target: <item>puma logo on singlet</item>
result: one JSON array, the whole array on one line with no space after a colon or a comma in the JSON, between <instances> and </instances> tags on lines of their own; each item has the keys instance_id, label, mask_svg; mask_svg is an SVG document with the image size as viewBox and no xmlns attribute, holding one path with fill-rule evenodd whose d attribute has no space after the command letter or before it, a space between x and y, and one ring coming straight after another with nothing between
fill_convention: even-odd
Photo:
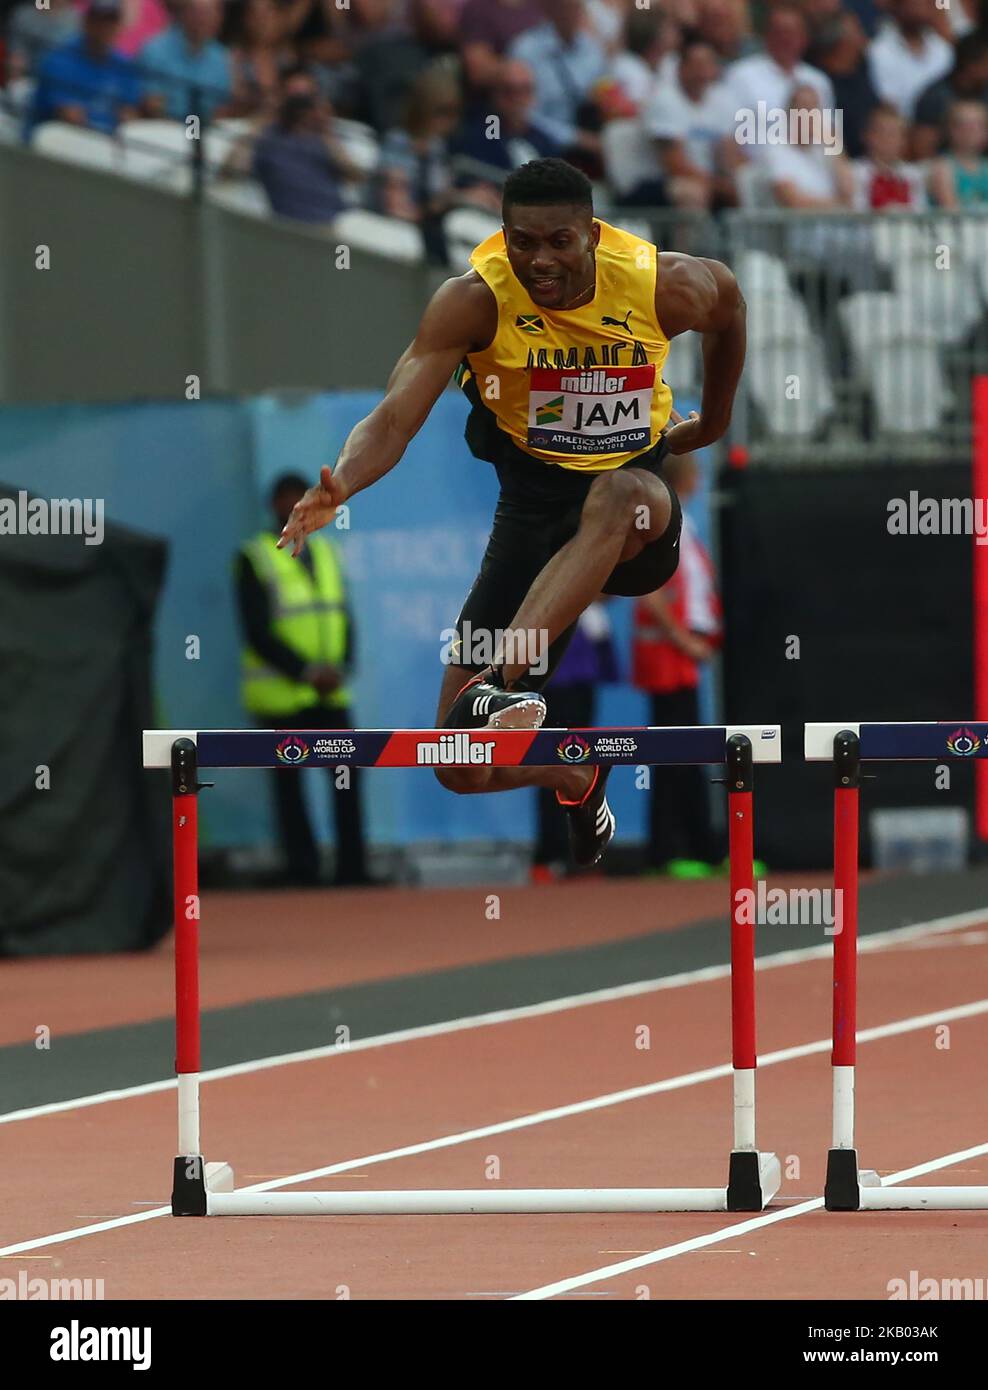
<instances>
[{"instance_id":1,"label":"puma logo on singlet","mask_svg":"<svg viewBox=\"0 0 988 1390\"><path fill-rule=\"evenodd\" d=\"M602 325L617 326L629 333L632 331L628 322L632 314L633 310L629 309L622 320L606 315L602 316Z\"/></svg>"}]
</instances>

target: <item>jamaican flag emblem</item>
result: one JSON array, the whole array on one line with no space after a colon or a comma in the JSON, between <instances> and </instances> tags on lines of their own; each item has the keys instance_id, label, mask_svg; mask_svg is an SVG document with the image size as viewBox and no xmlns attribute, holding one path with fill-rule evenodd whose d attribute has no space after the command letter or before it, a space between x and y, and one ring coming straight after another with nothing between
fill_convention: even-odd
<instances>
[{"instance_id":1,"label":"jamaican flag emblem","mask_svg":"<svg viewBox=\"0 0 988 1390\"><path fill-rule=\"evenodd\" d=\"M550 425L562 422L564 399L562 395L553 399L546 401L536 407L536 425Z\"/></svg>"},{"instance_id":2,"label":"jamaican flag emblem","mask_svg":"<svg viewBox=\"0 0 988 1390\"><path fill-rule=\"evenodd\" d=\"M544 323L542 317L537 315L517 315L515 321L515 326L519 327L523 332L530 334L540 333L544 331Z\"/></svg>"}]
</instances>

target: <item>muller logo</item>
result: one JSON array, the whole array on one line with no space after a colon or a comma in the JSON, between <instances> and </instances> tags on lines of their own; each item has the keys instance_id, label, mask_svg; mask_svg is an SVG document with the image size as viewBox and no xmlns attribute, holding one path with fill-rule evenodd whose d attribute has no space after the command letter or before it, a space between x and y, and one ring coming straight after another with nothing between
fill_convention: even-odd
<instances>
[{"instance_id":1,"label":"muller logo","mask_svg":"<svg viewBox=\"0 0 988 1390\"><path fill-rule=\"evenodd\" d=\"M496 746L496 740L489 740L473 742L466 731L441 735L437 741L419 742L416 746L416 761L418 765L489 764L493 761L493 751Z\"/></svg>"}]
</instances>

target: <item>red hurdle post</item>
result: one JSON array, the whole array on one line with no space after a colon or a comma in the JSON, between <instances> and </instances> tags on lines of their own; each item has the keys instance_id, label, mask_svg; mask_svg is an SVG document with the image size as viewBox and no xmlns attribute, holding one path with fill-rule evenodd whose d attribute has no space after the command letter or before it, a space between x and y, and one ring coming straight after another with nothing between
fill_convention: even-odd
<instances>
[{"instance_id":1,"label":"red hurdle post","mask_svg":"<svg viewBox=\"0 0 988 1390\"><path fill-rule=\"evenodd\" d=\"M755 930L750 912L744 910L745 901L750 905L754 888L753 845L753 760L751 740L737 733L728 737L726 749L726 781L728 789L729 851L731 911L732 1050L734 1109L734 1142L730 1160L727 1200L728 1210L760 1210L764 1204L761 1169L755 1134L755 1077L757 1065L755 1014Z\"/></svg>"},{"instance_id":2,"label":"red hurdle post","mask_svg":"<svg viewBox=\"0 0 988 1390\"><path fill-rule=\"evenodd\" d=\"M178 1091L178 1144L174 1167L172 1207L174 1215L206 1215L206 1197L199 1128L200 1024L199 985L198 795L200 789L196 745L191 739L181 738L174 742L171 756L176 1010L176 1068Z\"/></svg>"},{"instance_id":3,"label":"red hurdle post","mask_svg":"<svg viewBox=\"0 0 988 1390\"><path fill-rule=\"evenodd\" d=\"M839 930L834 939L832 1044L833 1110L832 1146L829 1152L824 1202L828 1210L857 1210L860 1204L858 1162L854 1136L855 1120L854 1094L856 1057L857 943L859 844L860 746L858 734L844 729L834 738L834 869L835 913L839 904Z\"/></svg>"}]
</instances>

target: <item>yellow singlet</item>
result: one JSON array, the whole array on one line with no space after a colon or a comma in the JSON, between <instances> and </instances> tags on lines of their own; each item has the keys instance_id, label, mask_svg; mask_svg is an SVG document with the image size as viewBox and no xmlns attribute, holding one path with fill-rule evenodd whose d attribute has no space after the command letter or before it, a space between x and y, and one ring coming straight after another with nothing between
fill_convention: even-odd
<instances>
[{"instance_id":1,"label":"yellow singlet","mask_svg":"<svg viewBox=\"0 0 988 1390\"><path fill-rule=\"evenodd\" d=\"M473 441L481 435L496 445L498 431L532 458L577 471L610 471L653 446L669 417L673 396L661 373L670 345L657 320L654 304L658 260L656 246L598 219L601 231L596 253L596 286L593 301L580 308L547 311L534 303L508 263L503 231L498 231L475 248L470 263L494 293L499 311L495 340L484 351L468 354L457 379L475 408L466 434L472 448L486 458L490 447L477 449Z\"/></svg>"}]
</instances>

